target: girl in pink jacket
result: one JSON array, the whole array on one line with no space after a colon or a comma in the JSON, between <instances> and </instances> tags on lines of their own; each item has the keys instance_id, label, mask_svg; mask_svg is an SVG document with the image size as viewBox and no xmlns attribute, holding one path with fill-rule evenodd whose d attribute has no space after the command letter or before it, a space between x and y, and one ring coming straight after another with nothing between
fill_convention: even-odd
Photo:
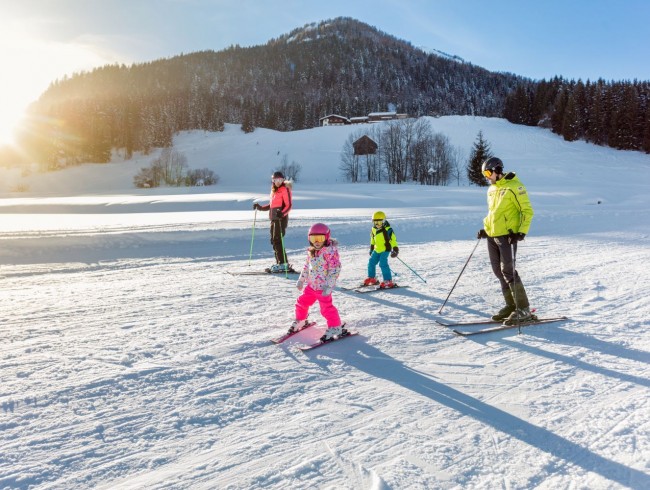
<instances>
[{"instance_id":1,"label":"girl in pink jacket","mask_svg":"<svg viewBox=\"0 0 650 490\"><path fill-rule=\"evenodd\" d=\"M307 251L307 257L302 271L296 285L298 290L302 292L295 304L295 319L289 331L292 332L300 329L305 325L310 307L318 300L321 312L326 321L328 327L325 334L321 337L321 341L327 341L344 334L338 310L333 304L331 295L341 270L341 265L336 240L330 238L330 230L325 224L317 223L310 228L308 235L310 245Z\"/></svg>"}]
</instances>

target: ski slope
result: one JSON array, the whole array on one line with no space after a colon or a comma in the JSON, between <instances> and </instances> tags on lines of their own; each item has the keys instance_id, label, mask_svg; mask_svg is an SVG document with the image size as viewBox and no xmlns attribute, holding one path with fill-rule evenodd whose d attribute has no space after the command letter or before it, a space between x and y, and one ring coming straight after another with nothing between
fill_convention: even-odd
<instances>
[{"instance_id":1,"label":"ski slope","mask_svg":"<svg viewBox=\"0 0 650 490\"><path fill-rule=\"evenodd\" d=\"M442 117L431 120L431 125L468 153L479 129L509 170L516 171L529 190L535 213L530 233L519 249L517 267L539 316L567 315L568 321L462 339L436 321L480 320L501 307L502 297L481 242L442 312L440 308L473 249L485 210L485 188L343 183L337 172L339 151L352 128L319 128L287 134L261 129L246 135L232 124L221 134L183 133L176 138L175 147L186 154L191 167L211 167L222 178L219 185L207 188L135 190L131 176L157 154L26 177L4 169L0 209L0 373L0 488L295 489L601 489L650 489L650 276L647 271L650 260L650 155L566 142L545 130L512 125L498 118ZM268 195L270 173L284 154L303 165L285 244L296 268L303 264L307 229L314 221L326 222L339 242L343 268L339 285L352 286L365 277L370 216L377 208L385 211L398 237L401 261L390 259L397 282L410 287L364 295L336 289L334 299L344 321L361 334L305 353L296 348L319 337L325 327L316 305L309 316L319 324L276 346L270 342L293 321L294 281L283 276L239 276L227 272L261 270L273 262L266 218L252 211L252 203ZM8 193L9 187L22 179L30 186L25 194Z\"/></svg>"}]
</instances>

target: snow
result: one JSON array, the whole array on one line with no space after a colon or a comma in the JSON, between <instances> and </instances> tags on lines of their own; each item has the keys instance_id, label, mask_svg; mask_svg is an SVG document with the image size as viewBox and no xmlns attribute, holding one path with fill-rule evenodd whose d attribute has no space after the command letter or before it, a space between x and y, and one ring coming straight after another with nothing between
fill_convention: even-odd
<instances>
[{"instance_id":1,"label":"snow","mask_svg":"<svg viewBox=\"0 0 650 490\"><path fill-rule=\"evenodd\" d=\"M339 154L348 135L360 127L329 127L286 133L257 129L248 135L232 124L223 133L183 132L174 142L193 168L211 167L222 179L217 187L135 190L131 177L158 154L23 177L10 170L3 171L0 206L1 351L0 488L432 489L589 489L650 488L650 277L647 271L650 260L650 156L566 141L542 129L512 125L499 118L446 117L431 119L432 125L468 153L479 129L508 169L516 171L529 190L535 211L531 232L519 249L517 267L539 316L568 315L569 321L463 339L434 321L477 319L501 307L502 298L481 242L441 314L440 308L473 249L485 210L485 188L343 183L338 172ZM286 241L291 262L302 266L308 226L319 220L328 223L339 242L343 266L340 285L351 286L365 277L370 216L377 208L385 211L398 236L401 261L390 260L398 282L410 288L364 295L336 290L333 299L346 323L361 334L304 354L295 347L318 337L325 326L316 306L310 316L320 324L277 346L270 343L293 320L294 280L278 276L236 276L227 272L259 270L273 263L265 215L252 212L252 202L267 198L272 172L285 155L303 166ZM8 192L18 181L28 185L27 193ZM257 223L250 259L253 218Z\"/></svg>"}]
</instances>

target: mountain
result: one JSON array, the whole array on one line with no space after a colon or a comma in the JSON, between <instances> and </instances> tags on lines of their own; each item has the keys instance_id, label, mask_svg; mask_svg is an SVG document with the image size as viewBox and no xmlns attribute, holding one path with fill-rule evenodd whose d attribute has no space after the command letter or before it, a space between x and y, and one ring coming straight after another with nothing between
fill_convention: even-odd
<instances>
[{"instance_id":1,"label":"mountain","mask_svg":"<svg viewBox=\"0 0 650 490\"><path fill-rule=\"evenodd\" d=\"M331 113L358 116L391 108L411 116L456 114L461 115L501 116L505 98L523 79L511 74L497 73L442 55L428 53L366 24L350 18L337 18L296 29L261 46L247 47L232 46L222 51L202 51L139 64L106 66L54 82L31 109L35 123L24 136L24 145L36 151L38 159L57 165L91 161L109 161L112 147L125 148L128 156L134 151L169 145L173 134L182 130L201 129L211 131L222 131L224 123L240 123L249 130L259 126L286 131L317 126L320 118ZM57 121L56 125L43 121Z\"/></svg>"}]
</instances>

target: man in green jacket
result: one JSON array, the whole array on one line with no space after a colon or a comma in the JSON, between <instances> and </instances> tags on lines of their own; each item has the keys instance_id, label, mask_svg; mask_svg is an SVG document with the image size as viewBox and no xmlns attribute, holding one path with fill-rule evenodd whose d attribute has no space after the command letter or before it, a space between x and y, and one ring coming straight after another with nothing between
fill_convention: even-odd
<instances>
[{"instance_id":1,"label":"man in green jacket","mask_svg":"<svg viewBox=\"0 0 650 490\"><path fill-rule=\"evenodd\" d=\"M524 239L529 230L532 218L534 213L525 187L512 171L504 174L503 163L499 158L491 157L482 164L482 173L491 184L487 193L488 213L483 222L483 228L477 233L477 238L487 238L489 257L493 271L499 280L506 304L498 313L492 316L493 320L503 321L510 326L536 318L531 314L525 289L515 268L515 260L518 242Z\"/></svg>"}]
</instances>

